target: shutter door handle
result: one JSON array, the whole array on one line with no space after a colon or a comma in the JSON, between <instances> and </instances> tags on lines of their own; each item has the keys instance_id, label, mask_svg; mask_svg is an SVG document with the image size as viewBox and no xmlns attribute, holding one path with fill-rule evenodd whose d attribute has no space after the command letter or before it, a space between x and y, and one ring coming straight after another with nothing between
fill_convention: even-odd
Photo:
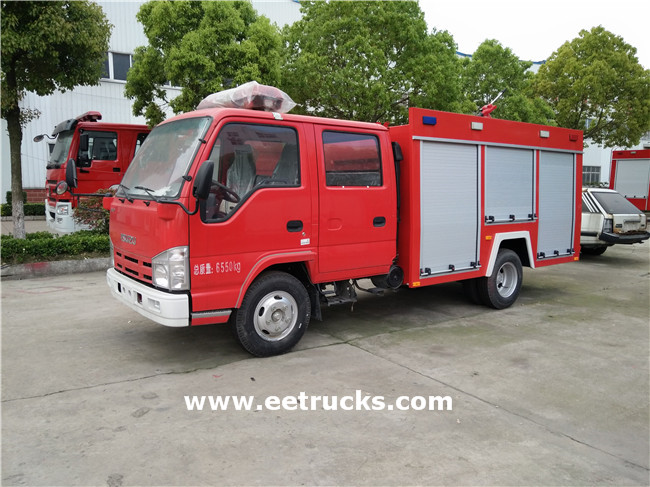
<instances>
[{"instance_id":1,"label":"shutter door handle","mask_svg":"<svg viewBox=\"0 0 650 487\"><path fill-rule=\"evenodd\" d=\"M386 222L386 218L382 216L378 216L373 219L373 226L376 227L381 227L385 226Z\"/></svg>"}]
</instances>

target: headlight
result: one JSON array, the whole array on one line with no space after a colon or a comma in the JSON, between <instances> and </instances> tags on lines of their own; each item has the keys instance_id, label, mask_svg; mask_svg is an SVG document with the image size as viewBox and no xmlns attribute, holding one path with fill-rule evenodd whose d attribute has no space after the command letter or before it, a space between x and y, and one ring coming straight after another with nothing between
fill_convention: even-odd
<instances>
[{"instance_id":1,"label":"headlight","mask_svg":"<svg viewBox=\"0 0 650 487\"><path fill-rule=\"evenodd\" d=\"M64 181L60 181L56 186L56 192L58 195L62 195L68 190L68 186L66 182Z\"/></svg>"},{"instance_id":2,"label":"headlight","mask_svg":"<svg viewBox=\"0 0 650 487\"><path fill-rule=\"evenodd\" d=\"M152 259L152 274L153 284L158 287L170 290L185 290L189 289L189 251L188 247L177 247L165 251L159 254Z\"/></svg>"},{"instance_id":3,"label":"headlight","mask_svg":"<svg viewBox=\"0 0 650 487\"><path fill-rule=\"evenodd\" d=\"M68 215L69 213L69 205L57 205L56 210L57 215Z\"/></svg>"}]
</instances>

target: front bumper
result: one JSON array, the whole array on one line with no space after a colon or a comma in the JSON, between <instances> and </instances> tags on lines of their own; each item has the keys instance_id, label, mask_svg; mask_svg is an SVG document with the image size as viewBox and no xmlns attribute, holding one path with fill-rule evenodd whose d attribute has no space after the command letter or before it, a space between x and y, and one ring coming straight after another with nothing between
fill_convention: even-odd
<instances>
[{"instance_id":1,"label":"front bumper","mask_svg":"<svg viewBox=\"0 0 650 487\"><path fill-rule=\"evenodd\" d=\"M49 228L53 231L64 234L72 233L78 230L87 229L90 227L83 225L77 225L73 216L73 211L71 203L58 203L54 206L52 206L47 198L45 201L45 210L46 222ZM65 208L65 213L63 214L59 213L59 208Z\"/></svg>"},{"instance_id":2,"label":"front bumper","mask_svg":"<svg viewBox=\"0 0 650 487\"><path fill-rule=\"evenodd\" d=\"M114 297L132 309L149 319L165 326L176 327L189 326L189 297L185 294L176 294L154 289L128 277L123 275L111 268L107 272L106 276L108 285Z\"/></svg>"}]
</instances>

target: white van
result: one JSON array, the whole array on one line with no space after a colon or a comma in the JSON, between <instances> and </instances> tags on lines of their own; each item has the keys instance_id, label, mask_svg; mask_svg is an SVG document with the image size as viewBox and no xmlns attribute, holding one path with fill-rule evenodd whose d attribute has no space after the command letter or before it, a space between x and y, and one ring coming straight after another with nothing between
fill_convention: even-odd
<instances>
[{"instance_id":1,"label":"white van","mask_svg":"<svg viewBox=\"0 0 650 487\"><path fill-rule=\"evenodd\" d=\"M647 216L616 191L602 188L583 188L582 199L581 253L587 255L601 255L610 246L617 244L629 244L640 243L650 238L650 234L647 230Z\"/></svg>"}]
</instances>

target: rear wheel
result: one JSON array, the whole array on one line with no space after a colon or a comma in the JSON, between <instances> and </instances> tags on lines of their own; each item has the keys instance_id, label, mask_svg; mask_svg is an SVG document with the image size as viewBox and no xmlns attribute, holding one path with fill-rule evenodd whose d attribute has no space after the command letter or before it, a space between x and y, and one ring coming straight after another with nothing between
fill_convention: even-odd
<instances>
[{"instance_id":1,"label":"rear wheel","mask_svg":"<svg viewBox=\"0 0 650 487\"><path fill-rule=\"evenodd\" d=\"M491 276L481 278L478 282L478 289L481 299L485 305L498 309L503 309L512 305L518 297L522 283L523 276L523 272L520 258L515 252L509 249L501 249L498 253L493 272Z\"/></svg>"},{"instance_id":2,"label":"rear wheel","mask_svg":"<svg viewBox=\"0 0 650 487\"><path fill-rule=\"evenodd\" d=\"M235 329L236 335L242 346L253 355L261 357L281 354L289 351L296 345L303 335L309 323L311 306L307 291L301 282L292 275L275 271L262 274L250 287L244 298L241 308L237 310L235 321Z\"/></svg>"}]
</instances>

